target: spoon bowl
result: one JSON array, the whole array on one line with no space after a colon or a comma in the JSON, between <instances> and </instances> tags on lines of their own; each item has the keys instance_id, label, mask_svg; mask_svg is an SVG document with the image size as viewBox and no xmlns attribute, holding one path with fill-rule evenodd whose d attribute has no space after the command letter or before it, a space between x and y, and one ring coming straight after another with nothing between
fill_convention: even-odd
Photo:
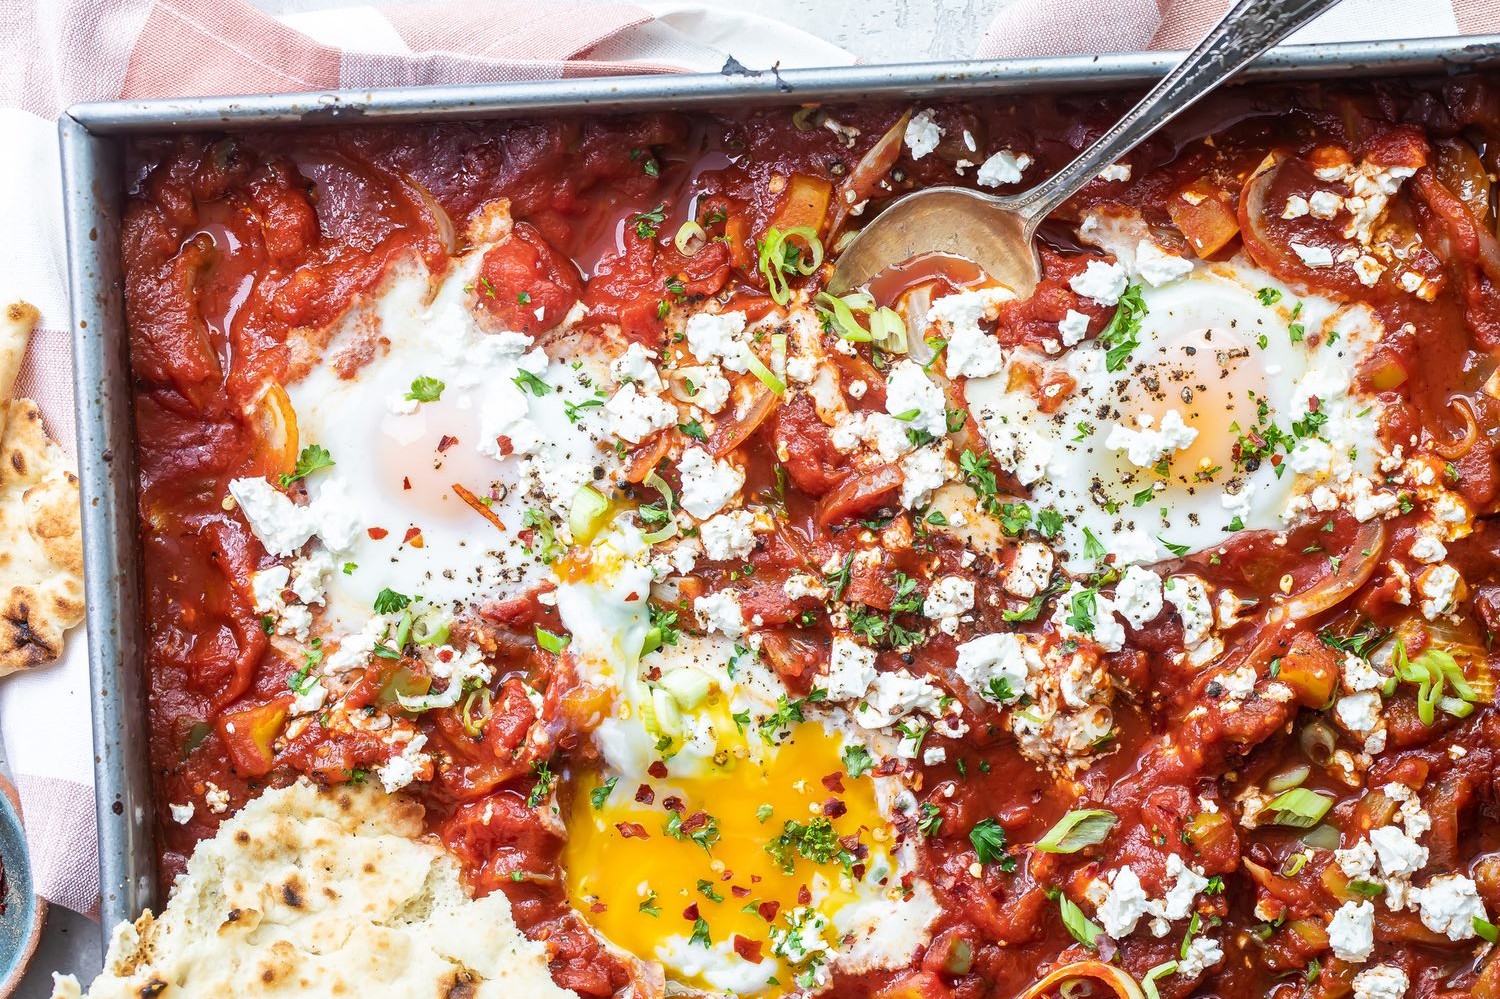
<instances>
[{"instance_id":1,"label":"spoon bowl","mask_svg":"<svg viewBox=\"0 0 1500 999\"><path fill-rule=\"evenodd\" d=\"M1114 126L1067 165L1034 188L1014 196L998 197L959 187L939 187L918 191L896 200L860 232L841 252L827 286L836 295L863 286L884 270L924 254L935 253L966 258L978 265L993 281L1011 288L1022 300L1030 296L1040 279L1040 261L1033 242L1036 229L1043 219L1107 167L1121 159L1155 131L1243 68L1246 64L1340 1L1336 0L1239 0L1197 47Z\"/></svg>"}]
</instances>

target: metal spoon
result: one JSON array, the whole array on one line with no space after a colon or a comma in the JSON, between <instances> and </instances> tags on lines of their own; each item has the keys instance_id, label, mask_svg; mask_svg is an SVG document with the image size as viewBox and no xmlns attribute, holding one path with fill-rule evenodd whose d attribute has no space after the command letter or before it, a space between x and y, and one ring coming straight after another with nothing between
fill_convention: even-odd
<instances>
[{"instance_id":1,"label":"metal spoon","mask_svg":"<svg viewBox=\"0 0 1500 999\"><path fill-rule=\"evenodd\" d=\"M1040 278L1040 261L1032 241L1039 222L1087 183L1169 121L1244 67L1247 63L1331 7L1340 0L1240 0L1195 49L1116 124L1073 161L1038 186L1015 195L994 196L959 187L931 187L899 198L859 233L840 254L827 288L836 295L861 286L889 267L931 252L970 259L994 280L1013 289L1022 300L1030 296Z\"/></svg>"}]
</instances>

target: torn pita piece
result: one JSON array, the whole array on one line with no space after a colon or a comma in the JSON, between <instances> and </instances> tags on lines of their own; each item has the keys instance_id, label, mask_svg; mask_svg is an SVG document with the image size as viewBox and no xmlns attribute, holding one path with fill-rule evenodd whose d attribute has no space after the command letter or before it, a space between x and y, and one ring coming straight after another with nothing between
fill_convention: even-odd
<instances>
[{"instance_id":1,"label":"torn pita piece","mask_svg":"<svg viewBox=\"0 0 1500 999\"><path fill-rule=\"evenodd\" d=\"M70 458L44 431L40 410L32 400L13 398L15 382L38 311L26 302L6 306L0 324L0 675L52 662L62 656L64 634L82 620L84 605L79 488Z\"/></svg>"}]
</instances>

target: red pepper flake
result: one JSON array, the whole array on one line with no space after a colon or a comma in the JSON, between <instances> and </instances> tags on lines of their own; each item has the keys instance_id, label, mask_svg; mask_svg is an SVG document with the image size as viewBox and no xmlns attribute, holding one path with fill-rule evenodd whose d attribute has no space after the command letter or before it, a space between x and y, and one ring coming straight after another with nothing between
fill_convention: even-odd
<instances>
[{"instance_id":1,"label":"red pepper flake","mask_svg":"<svg viewBox=\"0 0 1500 999\"><path fill-rule=\"evenodd\" d=\"M407 544L413 548L420 549L424 547L424 543L421 529L414 526L408 528L403 539L403 544Z\"/></svg>"},{"instance_id":2,"label":"red pepper flake","mask_svg":"<svg viewBox=\"0 0 1500 999\"><path fill-rule=\"evenodd\" d=\"M625 602L634 602L640 600L639 592L633 591L625 597Z\"/></svg>"},{"instance_id":3,"label":"red pepper flake","mask_svg":"<svg viewBox=\"0 0 1500 999\"><path fill-rule=\"evenodd\" d=\"M459 443L459 438L450 435L444 434L440 439L436 450L440 453L444 453L455 445Z\"/></svg>"},{"instance_id":4,"label":"red pepper flake","mask_svg":"<svg viewBox=\"0 0 1500 999\"><path fill-rule=\"evenodd\" d=\"M666 779L668 775L667 767L663 761L658 760L652 762L648 768L648 774L657 779Z\"/></svg>"},{"instance_id":5,"label":"red pepper flake","mask_svg":"<svg viewBox=\"0 0 1500 999\"><path fill-rule=\"evenodd\" d=\"M505 435L500 435L495 438L498 452L501 457L506 457L514 453L514 445L511 439Z\"/></svg>"},{"instance_id":6,"label":"red pepper flake","mask_svg":"<svg viewBox=\"0 0 1500 999\"><path fill-rule=\"evenodd\" d=\"M866 872L866 865L862 864L855 864L851 866L851 875L855 881L862 881Z\"/></svg>"},{"instance_id":7,"label":"red pepper flake","mask_svg":"<svg viewBox=\"0 0 1500 999\"><path fill-rule=\"evenodd\" d=\"M685 834L689 834L707 826L709 817L705 811L699 811L688 816L681 821L680 825L681 831Z\"/></svg>"},{"instance_id":8,"label":"red pepper flake","mask_svg":"<svg viewBox=\"0 0 1500 999\"><path fill-rule=\"evenodd\" d=\"M752 884L755 884L759 883L763 880L761 876L756 874L752 874L750 878Z\"/></svg>"},{"instance_id":9,"label":"red pepper flake","mask_svg":"<svg viewBox=\"0 0 1500 999\"><path fill-rule=\"evenodd\" d=\"M739 957L751 963L758 964L762 962L762 942L750 940L737 934L732 934L732 946Z\"/></svg>"},{"instance_id":10,"label":"red pepper flake","mask_svg":"<svg viewBox=\"0 0 1500 999\"><path fill-rule=\"evenodd\" d=\"M403 489L408 491L412 488L410 478L408 477L403 477Z\"/></svg>"},{"instance_id":11,"label":"red pepper flake","mask_svg":"<svg viewBox=\"0 0 1500 999\"><path fill-rule=\"evenodd\" d=\"M602 913L607 911L607 905L604 903L596 901L590 905L590 911L594 913Z\"/></svg>"},{"instance_id":12,"label":"red pepper flake","mask_svg":"<svg viewBox=\"0 0 1500 999\"><path fill-rule=\"evenodd\" d=\"M681 813L685 810L685 804L681 798L674 796L668 796L663 799L663 806L665 810Z\"/></svg>"},{"instance_id":13,"label":"red pepper flake","mask_svg":"<svg viewBox=\"0 0 1500 999\"><path fill-rule=\"evenodd\" d=\"M772 900L759 903L756 909L763 920L768 923L774 923L779 910L779 901Z\"/></svg>"},{"instance_id":14,"label":"red pepper flake","mask_svg":"<svg viewBox=\"0 0 1500 999\"><path fill-rule=\"evenodd\" d=\"M373 540L381 540L387 537L389 533L386 529L378 527L372 527L367 530L368 536Z\"/></svg>"},{"instance_id":15,"label":"red pepper flake","mask_svg":"<svg viewBox=\"0 0 1500 999\"><path fill-rule=\"evenodd\" d=\"M682 914L684 919L689 921L693 921L699 918L699 911L697 903L695 902L690 904L684 909Z\"/></svg>"},{"instance_id":16,"label":"red pepper flake","mask_svg":"<svg viewBox=\"0 0 1500 999\"><path fill-rule=\"evenodd\" d=\"M809 888L805 885L801 885L798 891L798 904L801 906L807 906L811 904L812 898Z\"/></svg>"},{"instance_id":17,"label":"red pepper flake","mask_svg":"<svg viewBox=\"0 0 1500 999\"><path fill-rule=\"evenodd\" d=\"M835 794L841 794L845 792L845 788L843 782L843 773L835 772L821 778L821 782L826 789Z\"/></svg>"},{"instance_id":18,"label":"red pepper flake","mask_svg":"<svg viewBox=\"0 0 1500 999\"><path fill-rule=\"evenodd\" d=\"M848 809L844 802L840 799L836 798L829 798L822 806L822 811L825 816L831 819L840 817L847 813Z\"/></svg>"},{"instance_id":19,"label":"red pepper flake","mask_svg":"<svg viewBox=\"0 0 1500 999\"><path fill-rule=\"evenodd\" d=\"M639 785L635 795L635 801L642 804L649 805L653 804L655 795L654 790L648 785L643 783Z\"/></svg>"},{"instance_id":20,"label":"red pepper flake","mask_svg":"<svg viewBox=\"0 0 1500 999\"><path fill-rule=\"evenodd\" d=\"M748 897L751 893L749 888L735 885L737 886L731 886L730 890L732 895L737 898L743 898Z\"/></svg>"},{"instance_id":21,"label":"red pepper flake","mask_svg":"<svg viewBox=\"0 0 1500 999\"><path fill-rule=\"evenodd\" d=\"M629 822L617 822L616 827L622 838L628 839L633 838L646 839L650 838L649 834L641 823Z\"/></svg>"}]
</instances>

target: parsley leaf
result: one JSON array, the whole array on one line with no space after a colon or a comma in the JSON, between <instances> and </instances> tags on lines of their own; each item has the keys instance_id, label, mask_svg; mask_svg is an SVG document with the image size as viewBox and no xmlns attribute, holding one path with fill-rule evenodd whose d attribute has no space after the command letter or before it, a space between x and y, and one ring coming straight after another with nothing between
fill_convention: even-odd
<instances>
[{"instance_id":1,"label":"parsley leaf","mask_svg":"<svg viewBox=\"0 0 1500 999\"><path fill-rule=\"evenodd\" d=\"M405 399L420 402L431 402L439 400L445 388L445 383L438 379L427 376L419 376L411 382L410 390L405 395Z\"/></svg>"},{"instance_id":2,"label":"parsley leaf","mask_svg":"<svg viewBox=\"0 0 1500 999\"><path fill-rule=\"evenodd\" d=\"M1106 369L1111 372L1122 370L1130 354L1140 344L1139 335L1142 321L1147 311L1142 295L1142 287L1138 284L1129 286L1120 298L1116 313L1098 337L1099 341L1106 345Z\"/></svg>"},{"instance_id":3,"label":"parsley leaf","mask_svg":"<svg viewBox=\"0 0 1500 999\"><path fill-rule=\"evenodd\" d=\"M280 484L284 489L299 480L303 479L315 471L335 465L328 450L322 446L314 444L303 448L295 464L293 473L289 474L283 473L280 477Z\"/></svg>"}]
</instances>

